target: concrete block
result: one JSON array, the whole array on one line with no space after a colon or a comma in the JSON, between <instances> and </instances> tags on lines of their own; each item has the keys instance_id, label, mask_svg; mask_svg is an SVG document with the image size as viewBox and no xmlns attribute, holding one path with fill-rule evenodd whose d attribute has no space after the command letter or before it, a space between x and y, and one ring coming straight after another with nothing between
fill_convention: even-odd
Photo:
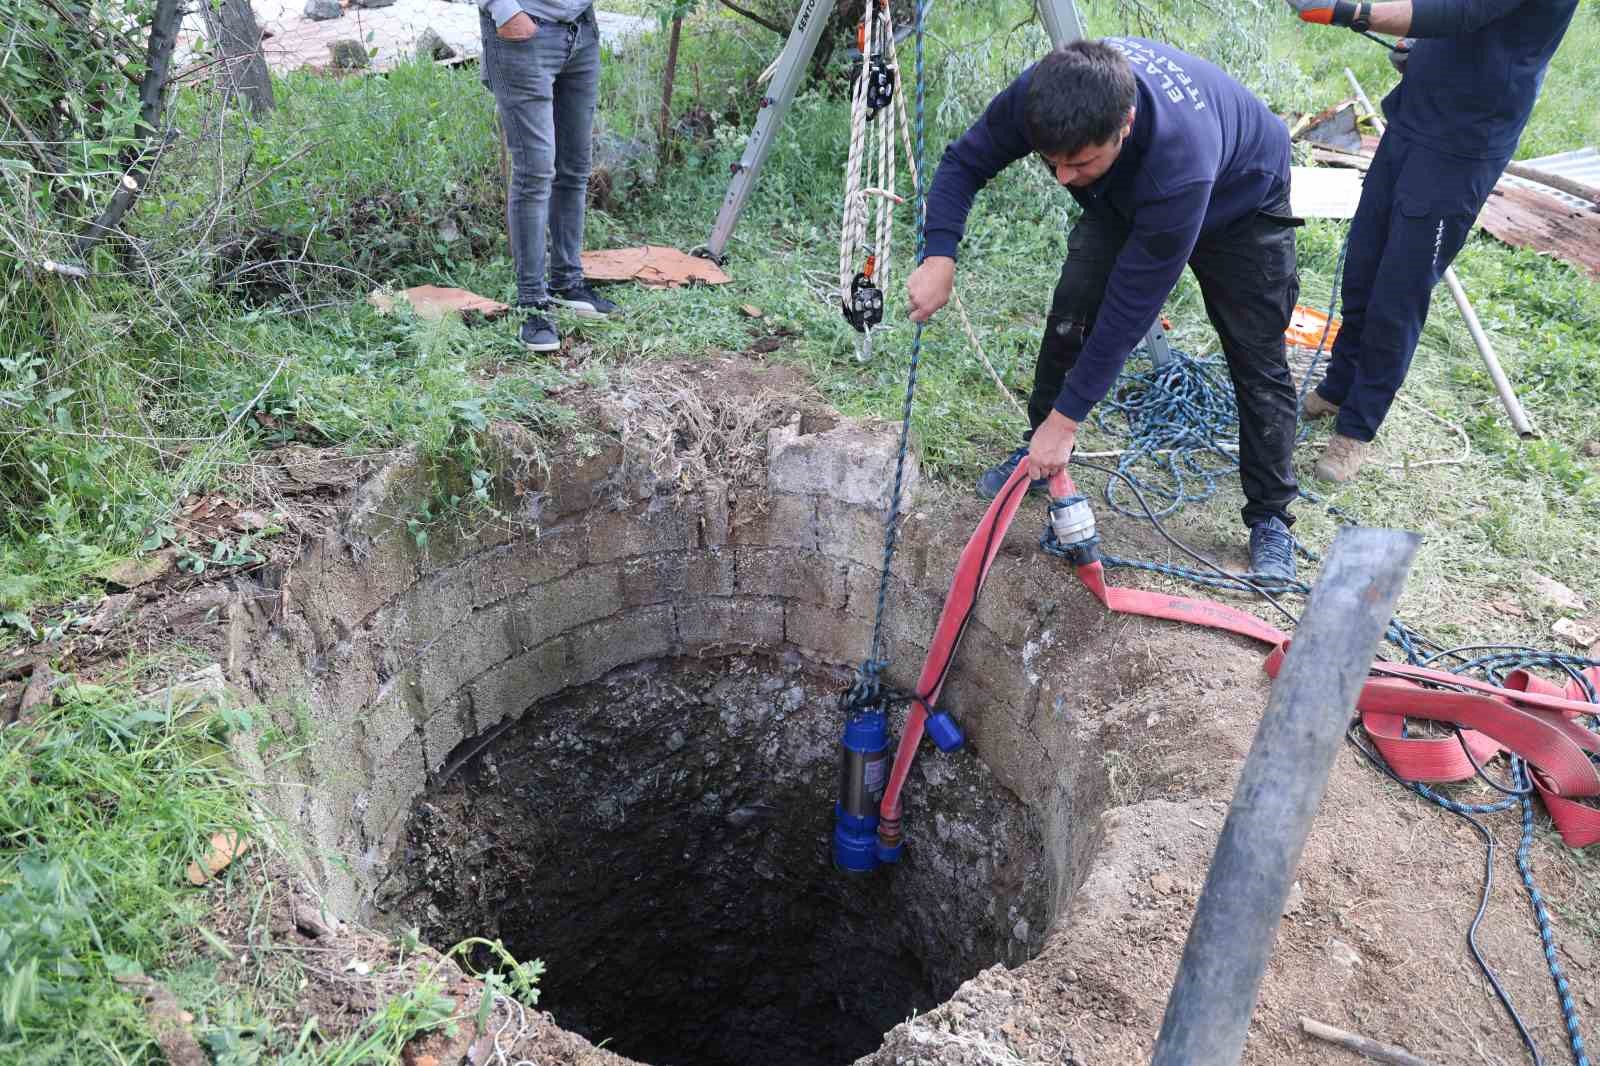
<instances>
[{"instance_id":1,"label":"concrete block","mask_svg":"<svg viewBox=\"0 0 1600 1066\"><path fill-rule=\"evenodd\" d=\"M531 648L575 627L612 615L622 608L621 564L588 567L551 582L528 589L512 604L510 628L516 651Z\"/></svg>"},{"instance_id":2,"label":"concrete block","mask_svg":"<svg viewBox=\"0 0 1600 1066\"><path fill-rule=\"evenodd\" d=\"M629 608L674 601L684 596L687 582L688 553L673 552L629 559L619 564L619 576L621 595L621 606Z\"/></svg>"},{"instance_id":3,"label":"concrete block","mask_svg":"<svg viewBox=\"0 0 1600 1066\"><path fill-rule=\"evenodd\" d=\"M693 600L676 604L675 613L679 647L684 653L697 654L713 647L736 646L776 649L784 642L784 607L782 601L775 598L740 596L723 598Z\"/></svg>"},{"instance_id":4,"label":"concrete block","mask_svg":"<svg viewBox=\"0 0 1600 1066\"><path fill-rule=\"evenodd\" d=\"M690 515L675 507L664 506L637 512L610 512L592 513L587 519L585 537L588 562L595 564L631 557L688 549L697 539L697 532L692 536Z\"/></svg>"},{"instance_id":5,"label":"concrete block","mask_svg":"<svg viewBox=\"0 0 1600 1066\"><path fill-rule=\"evenodd\" d=\"M381 764L377 765L368 785L363 806L359 797L355 803L360 816L360 824L365 844L381 846L386 841L397 821L402 818L424 786L422 740L413 730L398 748L391 752Z\"/></svg>"},{"instance_id":6,"label":"concrete block","mask_svg":"<svg viewBox=\"0 0 1600 1066\"><path fill-rule=\"evenodd\" d=\"M417 658L417 679L422 705L429 709L442 707L457 690L479 674L512 655L522 646L538 641L522 641L513 622L515 615L513 608L504 605L476 612L461 620L430 645L423 648Z\"/></svg>"},{"instance_id":7,"label":"concrete block","mask_svg":"<svg viewBox=\"0 0 1600 1066\"><path fill-rule=\"evenodd\" d=\"M462 693L431 715L423 725L423 751L426 772L435 773L442 768L452 751L464 740L474 732L472 720L472 704L469 695Z\"/></svg>"},{"instance_id":8,"label":"concrete block","mask_svg":"<svg viewBox=\"0 0 1600 1066\"><path fill-rule=\"evenodd\" d=\"M728 543L731 527L730 492L725 482L713 481L704 486L699 496L700 510L699 543L704 547L718 547Z\"/></svg>"},{"instance_id":9,"label":"concrete block","mask_svg":"<svg viewBox=\"0 0 1600 1066\"><path fill-rule=\"evenodd\" d=\"M842 610L819 607L799 601L787 601L785 605L785 640L815 660L833 665L858 665L868 654L872 630L872 621L858 618Z\"/></svg>"},{"instance_id":10,"label":"concrete block","mask_svg":"<svg viewBox=\"0 0 1600 1066\"><path fill-rule=\"evenodd\" d=\"M816 501L814 497L780 494L771 496L741 496L733 514L730 543L743 546L785 547L812 552L817 551L816 514Z\"/></svg>"},{"instance_id":11,"label":"concrete block","mask_svg":"<svg viewBox=\"0 0 1600 1066\"><path fill-rule=\"evenodd\" d=\"M866 426L847 423L821 433L801 435L796 426L770 430L768 441L768 488L775 492L817 494L847 503L881 509L887 508L895 478L899 432L896 426ZM914 455L907 455L903 475L903 491L908 500L919 478L919 469Z\"/></svg>"},{"instance_id":12,"label":"concrete block","mask_svg":"<svg viewBox=\"0 0 1600 1066\"><path fill-rule=\"evenodd\" d=\"M571 667L566 638L558 637L509 659L476 679L469 689L472 701L474 730L479 731L507 716L521 715L532 704L570 685Z\"/></svg>"},{"instance_id":13,"label":"concrete block","mask_svg":"<svg viewBox=\"0 0 1600 1066\"><path fill-rule=\"evenodd\" d=\"M623 450L619 444L608 442L591 455L582 456L573 448L564 453L561 461L549 469L545 480L539 488L545 498L544 513L550 517L584 512L609 495L608 487L623 463Z\"/></svg>"},{"instance_id":14,"label":"concrete block","mask_svg":"<svg viewBox=\"0 0 1600 1066\"><path fill-rule=\"evenodd\" d=\"M791 549L750 547L738 549L735 574L737 591L744 595L766 595L798 599L823 607L838 608L846 605L846 571L842 565L818 553L795 551Z\"/></svg>"},{"instance_id":15,"label":"concrete block","mask_svg":"<svg viewBox=\"0 0 1600 1066\"><path fill-rule=\"evenodd\" d=\"M820 497L816 507L817 551L841 561L848 561L881 568L883 555L884 526L887 516L887 506L877 509Z\"/></svg>"},{"instance_id":16,"label":"concrete block","mask_svg":"<svg viewBox=\"0 0 1600 1066\"><path fill-rule=\"evenodd\" d=\"M665 604L633 610L569 631L567 637L572 666L573 684L583 684L596 680L621 665L662 657L671 653L675 637L672 608Z\"/></svg>"},{"instance_id":17,"label":"concrete block","mask_svg":"<svg viewBox=\"0 0 1600 1066\"><path fill-rule=\"evenodd\" d=\"M579 523L573 523L559 528L546 528L538 535L527 535L480 557L467 567L471 575L473 602L480 605L513 595L530 586L542 584L564 576L586 564L584 529Z\"/></svg>"},{"instance_id":18,"label":"concrete block","mask_svg":"<svg viewBox=\"0 0 1600 1066\"><path fill-rule=\"evenodd\" d=\"M688 556L685 589L687 596L730 596L735 591L736 569L736 557L734 549L718 547L692 553Z\"/></svg>"}]
</instances>

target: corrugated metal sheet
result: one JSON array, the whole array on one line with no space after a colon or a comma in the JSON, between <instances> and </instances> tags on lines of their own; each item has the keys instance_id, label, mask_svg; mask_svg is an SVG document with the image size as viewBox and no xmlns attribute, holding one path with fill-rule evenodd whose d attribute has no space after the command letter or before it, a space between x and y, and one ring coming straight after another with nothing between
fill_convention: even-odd
<instances>
[{"instance_id":1,"label":"corrugated metal sheet","mask_svg":"<svg viewBox=\"0 0 1600 1066\"><path fill-rule=\"evenodd\" d=\"M1600 188L1600 151L1593 147L1586 147L1580 149L1522 161L1524 165L1558 176L1566 177L1592 187Z\"/></svg>"},{"instance_id":2,"label":"corrugated metal sheet","mask_svg":"<svg viewBox=\"0 0 1600 1066\"><path fill-rule=\"evenodd\" d=\"M1591 146L1579 149L1527 160L1516 160L1519 164L1554 176L1566 178L1592 188L1600 189L1600 152ZM1581 209L1588 206L1588 201L1520 177L1508 174L1501 178L1502 182L1550 196L1571 207Z\"/></svg>"}]
</instances>

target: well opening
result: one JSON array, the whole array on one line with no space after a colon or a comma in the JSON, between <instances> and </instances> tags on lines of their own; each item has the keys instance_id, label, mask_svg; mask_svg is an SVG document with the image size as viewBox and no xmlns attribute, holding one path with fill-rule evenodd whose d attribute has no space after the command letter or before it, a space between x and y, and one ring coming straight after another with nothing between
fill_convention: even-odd
<instances>
[{"instance_id":1,"label":"well opening","mask_svg":"<svg viewBox=\"0 0 1600 1066\"><path fill-rule=\"evenodd\" d=\"M881 573L884 517L899 458L896 428L797 420L768 435L765 477L685 484L653 478L628 449L578 450L524 470L513 463L496 486L499 521L419 545L403 521L431 492L423 464L401 455L359 486L338 522L281 576L281 607L228 667L270 709L278 732L303 739L288 758L258 765L272 807L302 832L305 868L333 912L383 927L419 927L440 948L473 935L500 936L518 957L544 959L543 1002L563 1024L647 1063L840 1063L873 1051L888 1028L947 999L965 979L993 964L1020 965L1040 951L1089 866L1106 797L1098 722L1105 679L1121 659L1098 607L1033 547L1037 527L1015 530L973 616L939 702L963 724L969 747L949 757L925 744L906 789L906 859L859 881L833 871L829 848L841 721L836 698L872 640ZM888 588L883 644L889 684L908 689L927 650L955 562L982 506L933 493L911 495Z\"/></svg>"},{"instance_id":2,"label":"well opening","mask_svg":"<svg viewBox=\"0 0 1600 1066\"><path fill-rule=\"evenodd\" d=\"M938 805L901 865L861 877L832 870L828 848L837 771L839 676L792 654L656 660L627 667L594 684L556 694L507 727L462 743L443 781L417 799L406 822L404 870L391 904L442 948L471 935L498 935L517 956L545 960L542 1002L559 1024L630 1058L656 1064L838 1066L875 1051L887 1029L942 1002L967 978L993 963L1018 964L1036 951L1049 916L1049 888L1039 820L970 753L926 753L913 787Z\"/></svg>"}]
</instances>

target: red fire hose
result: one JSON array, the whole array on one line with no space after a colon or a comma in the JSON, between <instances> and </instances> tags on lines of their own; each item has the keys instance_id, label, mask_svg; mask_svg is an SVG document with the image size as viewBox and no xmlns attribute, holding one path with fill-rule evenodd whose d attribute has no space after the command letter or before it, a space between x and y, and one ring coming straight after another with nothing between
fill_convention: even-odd
<instances>
[{"instance_id":1,"label":"red fire hose","mask_svg":"<svg viewBox=\"0 0 1600 1066\"><path fill-rule=\"evenodd\" d=\"M1600 753L1600 737L1575 719L1600 713L1575 680L1562 688L1525 671L1513 671L1504 687L1428 668L1376 661L1357 703L1363 726L1396 774L1407 780L1432 783L1470 779L1478 772L1471 759L1481 764L1502 751L1522 756L1564 842L1575 848L1600 841L1600 811L1576 801L1600 795L1600 773L1587 753ZM929 708L935 705L961 637L1004 536L1026 495L1026 465L1020 463L963 549L918 684L880 808L879 840L893 847L900 843L901 793L924 731ZM1273 646L1264 668L1274 678L1289 647L1289 635L1253 615L1212 601L1107 585L1100 561L1076 567L1079 580L1111 611L1189 623L1240 634ZM1459 726L1463 740L1407 737L1403 726L1407 717ZM1064 471L1050 480L1050 496L1060 499L1077 493ZM1600 689L1600 668L1590 667L1584 675Z\"/></svg>"}]
</instances>

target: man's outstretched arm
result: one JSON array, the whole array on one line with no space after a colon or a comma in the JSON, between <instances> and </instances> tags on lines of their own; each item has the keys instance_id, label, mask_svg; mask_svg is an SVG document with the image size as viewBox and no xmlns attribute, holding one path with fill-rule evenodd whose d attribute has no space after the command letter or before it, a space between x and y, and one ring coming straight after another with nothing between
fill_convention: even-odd
<instances>
[{"instance_id":1,"label":"man's outstretched arm","mask_svg":"<svg viewBox=\"0 0 1600 1066\"><path fill-rule=\"evenodd\" d=\"M1303 21L1349 27L1361 16L1363 7L1367 8L1367 28L1374 31L1415 38L1446 37L1469 33L1514 11L1525 0L1384 0L1369 4L1359 4L1350 0L1285 0Z\"/></svg>"}]
</instances>

